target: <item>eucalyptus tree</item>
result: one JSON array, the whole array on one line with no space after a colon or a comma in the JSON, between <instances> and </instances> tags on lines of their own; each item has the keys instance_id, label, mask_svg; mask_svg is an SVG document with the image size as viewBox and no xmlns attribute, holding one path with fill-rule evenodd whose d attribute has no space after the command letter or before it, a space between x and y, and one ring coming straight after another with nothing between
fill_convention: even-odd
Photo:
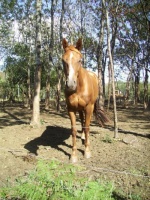
<instances>
[{"instance_id":1,"label":"eucalyptus tree","mask_svg":"<svg viewBox=\"0 0 150 200\"><path fill-rule=\"evenodd\" d=\"M42 68L41 57L41 14L42 4L42 0L36 0L36 44L35 42L36 48L36 66L35 73L34 86L34 90L33 107L31 123L33 125L39 125L40 123L40 98L41 80L41 72Z\"/></svg>"},{"instance_id":2,"label":"eucalyptus tree","mask_svg":"<svg viewBox=\"0 0 150 200\"><path fill-rule=\"evenodd\" d=\"M10 88L11 100L15 100L15 93L14 96L12 91L17 90L15 89L17 86L20 91L20 88L23 94L25 83L26 85L27 74L25 69L26 69L27 62L26 59L26 54L28 53L28 49L27 46L20 43L16 43L12 50L12 55L11 53L9 57L8 55L5 61L5 73L7 74L6 79L9 84Z\"/></svg>"},{"instance_id":3,"label":"eucalyptus tree","mask_svg":"<svg viewBox=\"0 0 150 200\"><path fill-rule=\"evenodd\" d=\"M107 38L108 52L110 67L111 71L112 87L113 100L114 114L114 137L117 138L119 137L118 132L118 120L117 116L116 103L115 88L114 72L114 67L113 58L112 51L113 53L113 48L111 47L110 38L110 28L109 17L109 13L108 9L110 5L110 3L106 3L105 0L103 0L103 2L105 10L106 17L106 21L107 27L106 25L107 31Z\"/></svg>"},{"instance_id":4,"label":"eucalyptus tree","mask_svg":"<svg viewBox=\"0 0 150 200\"><path fill-rule=\"evenodd\" d=\"M5 0L1 0L0 3L0 60L6 58L6 55L9 55L9 51L11 48L13 41L13 32L12 30L13 26L13 22L15 18L14 16L15 4L15 0L13 0L9 2Z\"/></svg>"},{"instance_id":5,"label":"eucalyptus tree","mask_svg":"<svg viewBox=\"0 0 150 200\"><path fill-rule=\"evenodd\" d=\"M24 91L24 94L29 94L27 95L29 98L31 102L30 82L30 74L31 58L31 45L29 45L29 38L31 38L31 31L29 27L31 27L29 22L32 20L28 20L32 14L33 17L34 10L32 10L32 7L34 3L34 1L32 1L32 2L28 0L24 1L19 1L14 0L16 1L2 1L3 17L5 25L6 26L7 25L11 30L9 33L9 39L7 39L7 36L3 37L3 48L5 48L5 58L7 62L7 56L11 57L16 56L16 61L17 59L19 64L20 62L20 66L18 65L16 66L20 67L20 71L21 73L22 69L24 70L24 74L27 75L28 73L28 79L27 77L26 83L22 81L22 85L24 84L25 89L27 86L29 92ZM22 62L21 64L20 60L24 60L23 64ZM10 76L16 76L14 75L16 74L12 75ZM33 26L32 29L33 31ZM12 71L13 73L13 68Z\"/></svg>"},{"instance_id":6,"label":"eucalyptus tree","mask_svg":"<svg viewBox=\"0 0 150 200\"><path fill-rule=\"evenodd\" d=\"M62 51L63 51L62 48L63 31L64 16L65 12L65 0L62 0L61 3L61 12L59 26L59 41L58 39L59 43L57 52L58 60L56 70L57 71L58 79L56 94L56 98L57 102L56 103L57 107L57 111L60 111L60 103L61 95L62 81L63 77L62 68L62 59L61 61Z\"/></svg>"},{"instance_id":7,"label":"eucalyptus tree","mask_svg":"<svg viewBox=\"0 0 150 200\"><path fill-rule=\"evenodd\" d=\"M105 66L103 64L103 53L104 37L104 24L105 20L104 5L105 7L104 2L101 1L101 5L100 3L101 9L100 26L99 37L99 41L97 47L97 65L98 65L97 67L98 71L99 87L99 105L101 109L105 109L103 108L104 104L104 101L103 101L105 90L104 91L105 86L104 81L104 76Z\"/></svg>"},{"instance_id":8,"label":"eucalyptus tree","mask_svg":"<svg viewBox=\"0 0 150 200\"><path fill-rule=\"evenodd\" d=\"M55 4L54 0L50 1L52 2L48 2L46 1L43 3L45 8L44 10L42 28L42 38L44 38L42 43L43 43L44 48L43 51L43 60L44 68L46 73L45 92L45 109L48 110L50 105L48 104L50 104L49 99L50 101L50 78L51 80L50 74L53 67L53 56L54 38L54 20Z\"/></svg>"},{"instance_id":9,"label":"eucalyptus tree","mask_svg":"<svg viewBox=\"0 0 150 200\"><path fill-rule=\"evenodd\" d=\"M116 58L118 57L121 62L120 63L122 69L125 69L125 67L128 69L129 73L128 80L132 80L129 77L133 77L134 85L134 102L137 107L138 102L140 102L140 92L139 85L141 77L142 71L144 72L145 70L144 85L144 107L146 108L148 104L148 85L149 61L149 52L150 40L148 15L149 11L150 4L146 1L133 1L132 4L129 0L124 3L124 8L121 13L121 18L120 22L123 28L119 31L118 36L119 44L116 53ZM127 88L128 93L127 97L129 95L129 91Z\"/></svg>"},{"instance_id":10,"label":"eucalyptus tree","mask_svg":"<svg viewBox=\"0 0 150 200\"><path fill-rule=\"evenodd\" d=\"M16 22L18 25L18 31L19 31L18 35L20 36L19 40L25 45L27 46L28 50L28 54L24 55L25 58L27 63L25 68L27 76L25 93L26 98L25 105L29 110L31 108L32 100L31 98L32 94L33 86L32 88L33 82L34 82L32 76L33 78L34 64L34 52L35 34L35 12L33 9L35 6L35 1L31 1L27 0L20 4L18 4L19 10L20 8L21 13L17 19Z\"/></svg>"}]
</instances>

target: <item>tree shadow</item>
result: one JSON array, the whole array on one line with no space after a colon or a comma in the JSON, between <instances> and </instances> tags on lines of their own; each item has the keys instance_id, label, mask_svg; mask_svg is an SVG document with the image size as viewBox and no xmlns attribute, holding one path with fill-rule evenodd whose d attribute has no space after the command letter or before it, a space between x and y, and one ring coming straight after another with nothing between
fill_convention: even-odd
<instances>
[{"instance_id":1,"label":"tree shadow","mask_svg":"<svg viewBox=\"0 0 150 200\"><path fill-rule=\"evenodd\" d=\"M120 128L118 128L118 132L120 133L134 135L134 136L146 138L150 139L150 134L143 134L136 132L125 130L124 130ZM112 126L111 126L108 125L103 128L107 129L111 131L114 131L114 127Z\"/></svg>"},{"instance_id":2,"label":"tree shadow","mask_svg":"<svg viewBox=\"0 0 150 200\"><path fill-rule=\"evenodd\" d=\"M143 134L131 131L127 131L120 129L118 129L119 134L120 133L129 134L136 136L150 139L150 134Z\"/></svg>"},{"instance_id":3,"label":"tree shadow","mask_svg":"<svg viewBox=\"0 0 150 200\"><path fill-rule=\"evenodd\" d=\"M61 127L51 126L47 126L45 131L43 132L41 136L34 139L30 141L26 144L25 144L24 148L28 150L31 153L38 155L37 151L38 151L40 145L45 146L50 146L52 148L57 149L57 150L62 152L67 156L70 158L70 154L67 152L62 148L58 145L62 145L67 147L71 149L72 147L72 146L67 144L65 141L66 140L70 137L71 132L70 129L65 128ZM81 151L83 150L78 150Z\"/></svg>"},{"instance_id":4,"label":"tree shadow","mask_svg":"<svg viewBox=\"0 0 150 200\"><path fill-rule=\"evenodd\" d=\"M6 126L11 126L16 125L27 124L27 121L21 119L17 117L16 116L20 114L21 117L22 115L22 113L17 113L17 112L14 114L11 113L5 109L3 109L3 111L6 115L7 113L7 116L3 116L0 120L0 129Z\"/></svg>"}]
</instances>

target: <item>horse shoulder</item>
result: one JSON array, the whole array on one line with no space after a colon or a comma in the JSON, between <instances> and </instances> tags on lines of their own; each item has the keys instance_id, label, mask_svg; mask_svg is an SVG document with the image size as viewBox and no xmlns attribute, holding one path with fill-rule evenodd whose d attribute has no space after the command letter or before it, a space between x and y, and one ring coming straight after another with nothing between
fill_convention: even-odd
<instances>
[{"instance_id":1,"label":"horse shoulder","mask_svg":"<svg viewBox=\"0 0 150 200\"><path fill-rule=\"evenodd\" d=\"M78 95L75 93L74 93L70 95L66 95L66 102L68 106L77 107L78 103Z\"/></svg>"},{"instance_id":2,"label":"horse shoulder","mask_svg":"<svg viewBox=\"0 0 150 200\"><path fill-rule=\"evenodd\" d=\"M91 80L92 78L94 82L95 81L98 85L98 78L96 74L94 72L88 71L88 75L89 73Z\"/></svg>"}]
</instances>

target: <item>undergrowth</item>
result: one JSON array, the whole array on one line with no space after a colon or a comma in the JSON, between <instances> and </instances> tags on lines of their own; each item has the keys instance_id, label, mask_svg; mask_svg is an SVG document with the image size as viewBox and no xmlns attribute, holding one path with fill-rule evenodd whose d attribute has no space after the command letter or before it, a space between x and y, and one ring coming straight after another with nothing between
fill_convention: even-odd
<instances>
[{"instance_id":1,"label":"undergrowth","mask_svg":"<svg viewBox=\"0 0 150 200\"><path fill-rule=\"evenodd\" d=\"M84 172L85 168L69 164L65 164L54 160L49 162L40 160L37 164L36 168L26 175L20 178L16 179L15 183L11 186L9 185L0 189L0 199L3 200L109 200L120 199L124 200L125 198L118 197L117 193L115 193L114 185L112 183L104 182L100 180L92 180L90 175L87 177L83 177ZM129 199L134 199L133 197ZM136 199L140 200L137 197Z\"/></svg>"}]
</instances>

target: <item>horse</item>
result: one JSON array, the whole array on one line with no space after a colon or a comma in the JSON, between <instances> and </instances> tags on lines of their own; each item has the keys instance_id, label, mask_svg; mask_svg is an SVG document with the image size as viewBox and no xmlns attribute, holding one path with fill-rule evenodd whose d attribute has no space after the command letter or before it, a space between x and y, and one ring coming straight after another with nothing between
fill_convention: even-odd
<instances>
[{"instance_id":1,"label":"horse","mask_svg":"<svg viewBox=\"0 0 150 200\"><path fill-rule=\"evenodd\" d=\"M72 137L72 148L71 161L75 164L78 160L77 155L76 134L77 136L76 119L76 113L78 112L81 120L82 130L82 134L81 138L84 139L85 149L84 154L85 158L90 158L91 156L90 146L89 133L89 128L94 109L96 113L96 103L98 96L99 86L98 82L99 83L97 75L93 72L89 71L82 67L82 56L81 52L82 46L82 40L80 37L76 43L76 46L70 45L68 43L65 38L62 40L62 44L64 51L64 53L62 57L63 67L64 72L66 80L65 85L65 94L67 107L69 116L71 121ZM107 121L107 117L103 114L101 112L101 121Z\"/></svg>"}]
</instances>

